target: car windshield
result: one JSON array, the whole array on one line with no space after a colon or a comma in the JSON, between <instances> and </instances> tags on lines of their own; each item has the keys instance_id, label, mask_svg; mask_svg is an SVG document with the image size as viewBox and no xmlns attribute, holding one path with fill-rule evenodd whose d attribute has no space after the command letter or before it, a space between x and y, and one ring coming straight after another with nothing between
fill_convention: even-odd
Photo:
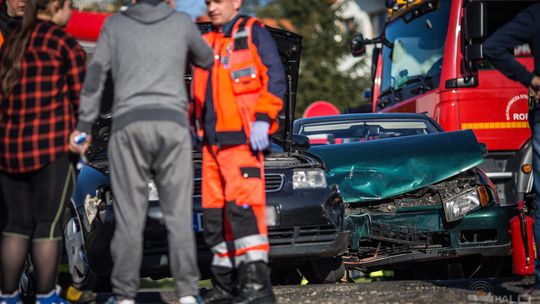
<instances>
[{"instance_id":1,"label":"car windshield","mask_svg":"<svg viewBox=\"0 0 540 304\"><path fill-rule=\"evenodd\" d=\"M304 135L308 137L311 145L334 144L343 144L389 138L432 133L438 132L437 129L426 121L420 120L351 120L316 122L305 124L300 127L299 134Z\"/></svg>"},{"instance_id":2,"label":"car windshield","mask_svg":"<svg viewBox=\"0 0 540 304\"><path fill-rule=\"evenodd\" d=\"M107 13L114 13L120 11L122 7L126 6L130 4L130 0L76 0L72 2L74 8L80 11L94 12Z\"/></svg>"},{"instance_id":3,"label":"car windshield","mask_svg":"<svg viewBox=\"0 0 540 304\"><path fill-rule=\"evenodd\" d=\"M383 67L381 91L397 90L413 82L418 82L427 87L432 88L437 87L440 77L443 54L447 31L451 0L429 1L420 6L416 10L406 13L389 24L385 30L385 42L382 49Z\"/></svg>"}]
</instances>

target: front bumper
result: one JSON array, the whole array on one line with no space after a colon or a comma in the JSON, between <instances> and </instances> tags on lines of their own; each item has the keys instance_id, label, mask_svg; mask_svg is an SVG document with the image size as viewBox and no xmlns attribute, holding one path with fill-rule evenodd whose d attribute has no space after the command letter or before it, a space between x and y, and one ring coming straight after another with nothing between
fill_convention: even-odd
<instances>
[{"instance_id":1,"label":"front bumper","mask_svg":"<svg viewBox=\"0 0 540 304\"><path fill-rule=\"evenodd\" d=\"M511 254L511 243L499 245L486 245L481 247L463 248L446 248L426 250L419 250L407 253L398 254L390 256L373 257L369 259L360 259L355 255L347 255L343 256L344 264L348 267L358 267L364 269L382 268L390 266L397 266L405 264L442 260L449 260L467 256L477 255L488 256L507 256Z\"/></svg>"},{"instance_id":2,"label":"front bumper","mask_svg":"<svg viewBox=\"0 0 540 304\"><path fill-rule=\"evenodd\" d=\"M344 260L348 266L363 268L378 268L414 262L423 262L433 260L446 260L475 255L488 256L507 256L511 254L511 241L509 233L509 221L515 214L515 207L511 206L491 206L472 212L459 221L450 223L445 221L442 209L431 210L418 212L387 214L353 214L346 217L345 228L352 231L352 238L350 250Z\"/></svg>"},{"instance_id":3,"label":"front bumper","mask_svg":"<svg viewBox=\"0 0 540 304\"><path fill-rule=\"evenodd\" d=\"M270 253L270 259L275 261L284 260L290 261L290 259L318 258L338 256L345 253L350 241L350 232L346 231L335 233L333 239L324 241L304 243L276 244L275 240L270 239L271 246Z\"/></svg>"}]
</instances>

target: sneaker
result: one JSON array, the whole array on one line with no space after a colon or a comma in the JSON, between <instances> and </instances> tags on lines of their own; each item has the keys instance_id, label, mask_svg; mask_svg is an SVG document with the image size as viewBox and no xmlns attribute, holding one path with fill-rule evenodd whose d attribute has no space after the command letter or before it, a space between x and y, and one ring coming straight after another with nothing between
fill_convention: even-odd
<instances>
[{"instance_id":1,"label":"sneaker","mask_svg":"<svg viewBox=\"0 0 540 304\"><path fill-rule=\"evenodd\" d=\"M184 296L179 299L179 304L202 304L204 303L201 297L197 295L195 296Z\"/></svg>"},{"instance_id":2,"label":"sneaker","mask_svg":"<svg viewBox=\"0 0 540 304\"><path fill-rule=\"evenodd\" d=\"M54 290L53 290L47 294L37 294L36 297L36 304L69 304L69 302L63 298L59 296L58 290L56 289Z\"/></svg>"},{"instance_id":3,"label":"sneaker","mask_svg":"<svg viewBox=\"0 0 540 304\"><path fill-rule=\"evenodd\" d=\"M0 304L22 304L21 298L19 292L15 292L14 294L10 295L0 295Z\"/></svg>"},{"instance_id":4,"label":"sneaker","mask_svg":"<svg viewBox=\"0 0 540 304\"><path fill-rule=\"evenodd\" d=\"M132 299L122 299L120 300L115 297L116 296L112 296L108 298L108 300L104 303L107 304L135 304L135 301Z\"/></svg>"}]
</instances>

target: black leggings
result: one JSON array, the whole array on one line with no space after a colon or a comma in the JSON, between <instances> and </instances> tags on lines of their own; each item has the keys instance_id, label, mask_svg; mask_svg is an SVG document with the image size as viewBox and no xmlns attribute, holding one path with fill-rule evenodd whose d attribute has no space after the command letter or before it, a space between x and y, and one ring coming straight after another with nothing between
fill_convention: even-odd
<instances>
[{"instance_id":1,"label":"black leggings","mask_svg":"<svg viewBox=\"0 0 540 304\"><path fill-rule=\"evenodd\" d=\"M62 219L65 207L70 198L75 179L73 168L66 155L33 173L19 174L12 174L0 173L0 183L3 189L4 206L6 210L7 222L2 234L0 254L1 282L2 293L11 294L17 290L19 281L27 254L31 255L34 268L34 276L37 294L45 294L54 289L61 249Z\"/></svg>"},{"instance_id":2,"label":"black leggings","mask_svg":"<svg viewBox=\"0 0 540 304\"><path fill-rule=\"evenodd\" d=\"M2 187L7 220L3 234L19 235L31 239L56 239L62 237L62 218L64 209L69 201L75 180L75 173L66 154L40 170L34 172L22 174L14 174L0 173L0 183Z\"/></svg>"}]
</instances>

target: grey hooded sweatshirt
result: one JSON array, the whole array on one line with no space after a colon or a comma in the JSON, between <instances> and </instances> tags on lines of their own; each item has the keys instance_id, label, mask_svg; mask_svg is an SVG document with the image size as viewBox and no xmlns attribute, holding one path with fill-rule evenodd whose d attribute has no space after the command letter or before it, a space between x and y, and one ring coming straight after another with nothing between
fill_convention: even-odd
<instances>
[{"instance_id":1,"label":"grey hooded sweatshirt","mask_svg":"<svg viewBox=\"0 0 540 304\"><path fill-rule=\"evenodd\" d=\"M208 70L213 66L213 54L211 49L202 38L199 30L188 15L175 11L162 2L156 5L140 1L123 12L112 15L106 20L99 37L96 48L89 66L81 94L79 119L77 130L90 134L92 126L99 114L101 98L108 70L112 72L114 84L114 99L112 111L113 122L112 127L113 132L135 121L161 120L174 121L187 126L187 114L188 100L185 88L184 76L188 58L196 65Z\"/></svg>"}]
</instances>

